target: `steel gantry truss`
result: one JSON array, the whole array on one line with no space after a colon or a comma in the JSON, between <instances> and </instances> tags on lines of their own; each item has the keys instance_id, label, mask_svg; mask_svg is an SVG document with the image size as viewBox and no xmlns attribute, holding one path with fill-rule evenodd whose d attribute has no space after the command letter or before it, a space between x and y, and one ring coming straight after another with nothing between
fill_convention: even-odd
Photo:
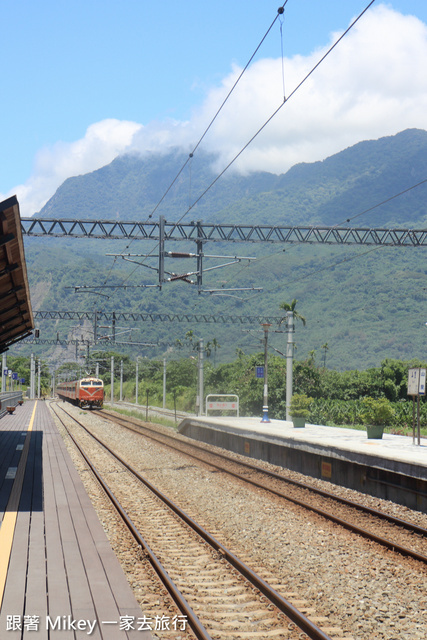
<instances>
[{"instance_id":1,"label":"steel gantry truss","mask_svg":"<svg viewBox=\"0 0 427 640\"><path fill-rule=\"evenodd\" d=\"M142 222L126 221L58 219L36 218L21 218L22 234L26 236L39 237L61 237L115 239L130 239L151 240L159 242L188 240L198 242L243 242L294 243L347 245L347 244L421 247L427 246L427 229L397 229L358 227L318 226L256 225L218 224L201 222L177 223L164 221L162 226L160 221L148 221Z\"/></svg>"},{"instance_id":2,"label":"steel gantry truss","mask_svg":"<svg viewBox=\"0 0 427 640\"><path fill-rule=\"evenodd\" d=\"M271 324L279 324L284 317L268 316L235 316L227 314L216 315L204 314L184 314L117 312L91 311L72 311L41 310L33 312L35 319L72 320L89 320L95 324L98 320L132 322L185 322L223 324L249 324L258 325L267 322Z\"/></svg>"}]
</instances>

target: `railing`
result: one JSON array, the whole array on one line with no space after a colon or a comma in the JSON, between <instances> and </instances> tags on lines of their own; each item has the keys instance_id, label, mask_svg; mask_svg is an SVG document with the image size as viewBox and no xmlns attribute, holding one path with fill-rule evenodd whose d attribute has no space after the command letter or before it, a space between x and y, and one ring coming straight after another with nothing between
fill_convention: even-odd
<instances>
[{"instance_id":1,"label":"railing","mask_svg":"<svg viewBox=\"0 0 427 640\"><path fill-rule=\"evenodd\" d=\"M7 407L12 406L16 407L19 401L22 401L23 397L22 391L17 391L13 392L8 392L0 393L0 418L7 413Z\"/></svg>"}]
</instances>

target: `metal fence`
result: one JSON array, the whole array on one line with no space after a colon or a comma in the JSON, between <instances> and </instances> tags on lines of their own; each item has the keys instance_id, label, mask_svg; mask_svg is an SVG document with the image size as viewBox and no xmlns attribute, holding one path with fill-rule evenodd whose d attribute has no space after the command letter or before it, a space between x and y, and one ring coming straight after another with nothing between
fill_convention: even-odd
<instances>
[{"instance_id":1,"label":"metal fence","mask_svg":"<svg viewBox=\"0 0 427 640\"><path fill-rule=\"evenodd\" d=\"M17 391L13 392L0 393L0 418L7 413L7 407L12 406L16 407L19 401L23 400L23 395L22 391Z\"/></svg>"}]
</instances>

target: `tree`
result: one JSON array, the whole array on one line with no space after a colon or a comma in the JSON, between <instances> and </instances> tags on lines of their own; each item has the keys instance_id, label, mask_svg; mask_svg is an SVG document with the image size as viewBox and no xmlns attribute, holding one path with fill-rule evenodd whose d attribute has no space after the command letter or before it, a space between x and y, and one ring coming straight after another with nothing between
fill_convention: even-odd
<instances>
[{"instance_id":1,"label":"tree","mask_svg":"<svg viewBox=\"0 0 427 640\"><path fill-rule=\"evenodd\" d=\"M323 359L323 367L326 368L326 356L327 352L329 349L328 343L326 342L327 343L323 344L321 348L324 350Z\"/></svg>"},{"instance_id":2,"label":"tree","mask_svg":"<svg viewBox=\"0 0 427 640\"><path fill-rule=\"evenodd\" d=\"M220 347L220 345L215 337L214 339L213 337L212 344L212 345L214 349L214 366L216 366L216 357L217 349L221 348Z\"/></svg>"},{"instance_id":3,"label":"tree","mask_svg":"<svg viewBox=\"0 0 427 640\"><path fill-rule=\"evenodd\" d=\"M279 308L284 310L287 312L292 312L294 320L301 320L301 321L305 327L306 321L305 317L295 310L296 305L298 301L294 298L291 303L283 302L279 305ZM286 316L280 320L280 324L281 324L286 321Z\"/></svg>"}]
</instances>

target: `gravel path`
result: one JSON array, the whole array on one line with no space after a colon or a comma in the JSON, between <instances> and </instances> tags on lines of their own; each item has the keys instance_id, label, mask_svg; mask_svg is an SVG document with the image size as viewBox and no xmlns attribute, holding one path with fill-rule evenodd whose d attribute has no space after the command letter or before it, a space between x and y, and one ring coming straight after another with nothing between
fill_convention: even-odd
<instances>
[{"instance_id":1,"label":"gravel path","mask_svg":"<svg viewBox=\"0 0 427 640\"><path fill-rule=\"evenodd\" d=\"M276 576L292 592L315 608L318 615L328 616L331 624L339 626L356 640L424 640L427 636L427 569L415 561L399 557L316 516L255 489L246 487L205 466L200 467L188 457L173 454L168 450L103 421L93 413L86 413L67 405L77 418L85 421L96 434L118 449L121 455L200 523L213 532L216 537L255 569L264 567ZM393 514L427 527L427 516L347 489L338 489L339 493L358 501L386 510L392 510ZM112 544L127 571L133 572L128 552L118 541L112 526L104 524ZM328 483L309 479L314 485L331 488ZM130 575L129 580L137 592L137 581ZM89 495L91 490L87 475L83 473ZM292 478L301 479L300 474L288 473Z\"/></svg>"}]
</instances>

